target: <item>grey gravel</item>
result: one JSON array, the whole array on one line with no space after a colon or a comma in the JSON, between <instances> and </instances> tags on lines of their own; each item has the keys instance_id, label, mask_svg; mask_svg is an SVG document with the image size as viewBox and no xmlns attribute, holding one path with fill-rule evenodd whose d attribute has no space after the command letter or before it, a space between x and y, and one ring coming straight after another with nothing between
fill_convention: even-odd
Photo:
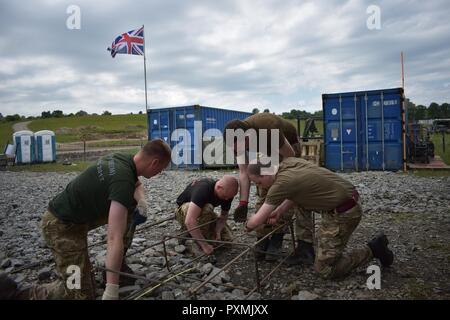
<instances>
[{"instance_id":1,"label":"grey gravel","mask_svg":"<svg viewBox=\"0 0 450 320\"><path fill-rule=\"evenodd\" d=\"M349 249L363 245L381 229L387 234L396 257L393 267L382 271L382 290L368 290L365 286L367 276L365 268L360 268L341 281L328 281L320 279L309 266L283 267L272 275L269 284L263 284L264 291L252 295L249 299L304 299L308 298L331 299L450 299L450 261L448 257L450 253L450 177L425 177L387 172L362 172L340 174L356 186L360 194L364 214L360 224L349 241ZM0 271L8 272L37 261L42 261L52 257L39 231L40 219L52 197L62 190L78 173L42 173L1 171L0 176L0 231ZM149 223L173 217L178 195L191 180L201 177L220 178L224 173L238 175L236 171L167 171L149 180L143 179L150 210ZM149 247L160 240L166 235L175 234L181 227L173 220L142 231L138 225L136 236L129 251L127 261L135 272L153 281L167 277L163 246ZM199 260L187 274L190 278L178 277L172 281L180 287L162 286L160 290L156 290L146 299L191 299L189 289L194 288L241 252L242 247L234 247L230 250L215 253L213 258ZM243 299L247 293L242 290L225 287L225 282L250 289L255 286L253 256L249 254L212 279L213 284L198 291L196 299ZM180 245L178 239L170 239L166 243L170 267L183 269L195 256L195 243ZM54 267L46 264L21 271L14 276L24 285L52 279L56 274ZM233 222L230 214L229 224L235 234L240 237L240 242L253 243L256 235L243 233L242 224ZM90 247L90 256L94 265L104 265L106 249L105 245ZM102 227L89 232L89 245L105 240L106 228ZM135 286L121 288L121 296L125 296L145 285L142 279ZM259 265L261 276L269 273L274 264L264 262ZM252 186L249 209L249 215L254 214L255 190ZM286 234L283 248L286 254L291 248L290 235ZM320 221L320 215L316 215L316 228ZM235 198L232 208L238 203ZM375 260L370 264L379 264Z\"/></svg>"}]
</instances>

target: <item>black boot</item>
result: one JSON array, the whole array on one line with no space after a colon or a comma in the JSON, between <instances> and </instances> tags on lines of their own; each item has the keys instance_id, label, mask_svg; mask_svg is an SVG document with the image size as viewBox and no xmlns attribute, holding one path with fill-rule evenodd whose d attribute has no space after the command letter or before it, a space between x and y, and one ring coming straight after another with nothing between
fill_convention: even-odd
<instances>
[{"instance_id":1,"label":"black boot","mask_svg":"<svg viewBox=\"0 0 450 320\"><path fill-rule=\"evenodd\" d=\"M388 247L388 240L385 234L380 233L382 234L379 234L373 239L368 243L368 245L372 252L374 257L380 260L382 266L386 267L390 266L393 262L394 257L393 253Z\"/></svg>"},{"instance_id":2,"label":"black boot","mask_svg":"<svg viewBox=\"0 0 450 320\"><path fill-rule=\"evenodd\" d=\"M276 233L278 234L273 234L270 240L265 257L266 262L267 261L275 261L279 258L282 253L282 245L283 241L284 233Z\"/></svg>"},{"instance_id":3,"label":"black boot","mask_svg":"<svg viewBox=\"0 0 450 320\"><path fill-rule=\"evenodd\" d=\"M315 257L315 252L312 243L306 242L302 240L298 240L297 242L297 246L295 250L293 255L292 255L286 259L285 263L291 266L294 265L298 265L303 263L306 264L310 265L314 263Z\"/></svg>"},{"instance_id":4,"label":"black boot","mask_svg":"<svg viewBox=\"0 0 450 320\"><path fill-rule=\"evenodd\" d=\"M266 238L260 242L256 245L255 246L255 255L257 260L262 260L265 258L267 247L268 249L269 241L270 241L269 238ZM259 241L263 238L262 237L260 237L256 239Z\"/></svg>"},{"instance_id":5,"label":"black boot","mask_svg":"<svg viewBox=\"0 0 450 320\"><path fill-rule=\"evenodd\" d=\"M11 278L5 273L0 273L0 300L27 300L34 299L32 300L41 299L46 299L48 294L44 286L35 285L24 288L20 286Z\"/></svg>"},{"instance_id":6,"label":"black boot","mask_svg":"<svg viewBox=\"0 0 450 320\"><path fill-rule=\"evenodd\" d=\"M16 282L12 279L8 277L6 273L1 273L0 276L0 300L12 300L16 298L16 295L18 291L18 287Z\"/></svg>"}]
</instances>

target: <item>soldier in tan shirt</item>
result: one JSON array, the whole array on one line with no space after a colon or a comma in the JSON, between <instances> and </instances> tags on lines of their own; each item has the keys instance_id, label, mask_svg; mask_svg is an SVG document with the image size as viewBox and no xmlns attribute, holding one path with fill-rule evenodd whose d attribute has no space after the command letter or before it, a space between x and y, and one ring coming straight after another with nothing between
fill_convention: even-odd
<instances>
[{"instance_id":1,"label":"soldier in tan shirt","mask_svg":"<svg viewBox=\"0 0 450 320\"><path fill-rule=\"evenodd\" d=\"M241 129L246 133L244 140L244 150L239 150L236 137L233 141L227 141L232 148L234 148L236 157L242 161L238 161L239 171L240 193L240 199L238 207L234 211L234 219L238 222L245 222L247 217L250 185L250 181L247 174L247 166L249 163L249 152L258 152L259 155L272 156L272 145L271 140L274 134L273 130L278 130L278 149L274 150L276 159L279 163L283 158L294 157L299 157L301 153L300 144L296 128L288 121L276 115L269 113L257 113L243 120L235 120L231 121L225 126L225 130L230 129L234 130ZM256 249L256 258L271 261L276 260L281 253L284 234L285 232L284 228L279 229L281 222L277 225L262 224L256 231L258 242ZM297 219L296 231L302 257L309 257L312 263L314 252L312 245L312 225L311 212L301 211L295 212ZM257 187L257 202L255 206L256 212L264 202L267 191L267 189ZM256 132L257 144L257 150L250 150L248 130L253 128ZM263 143L259 140L262 130L267 130L267 142ZM275 229L278 229L269 237L265 237Z\"/></svg>"},{"instance_id":2,"label":"soldier in tan shirt","mask_svg":"<svg viewBox=\"0 0 450 320\"><path fill-rule=\"evenodd\" d=\"M321 213L322 218L317 237L317 252L314 264L315 269L323 278L334 278L341 277L349 273L353 269L370 261L373 257L378 258L383 266L390 266L393 261L393 252L389 250L387 237L382 233L369 242L367 246L344 253L345 248L351 235L359 223L362 215L362 209L358 202L359 195L354 186L349 182L338 175L324 168L319 167L302 159L294 158L288 158L281 163L275 175L262 175L263 166L259 164L249 164L248 169L248 174L251 181L255 182L258 186L269 189L264 203L257 213L248 220L246 225L247 231L251 231L259 225L266 222L273 223L280 219L284 213L293 207L298 206L306 210L312 210Z\"/></svg>"}]
</instances>

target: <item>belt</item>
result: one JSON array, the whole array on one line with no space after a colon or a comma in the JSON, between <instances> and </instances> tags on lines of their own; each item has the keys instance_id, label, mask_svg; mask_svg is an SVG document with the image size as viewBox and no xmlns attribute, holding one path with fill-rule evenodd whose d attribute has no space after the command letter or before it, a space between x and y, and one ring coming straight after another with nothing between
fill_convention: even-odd
<instances>
[{"instance_id":1,"label":"belt","mask_svg":"<svg viewBox=\"0 0 450 320\"><path fill-rule=\"evenodd\" d=\"M347 211L353 208L358 202L359 198L359 194L357 190L355 188L352 193L352 195L351 199L348 200L334 209L338 213L342 213Z\"/></svg>"}]
</instances>

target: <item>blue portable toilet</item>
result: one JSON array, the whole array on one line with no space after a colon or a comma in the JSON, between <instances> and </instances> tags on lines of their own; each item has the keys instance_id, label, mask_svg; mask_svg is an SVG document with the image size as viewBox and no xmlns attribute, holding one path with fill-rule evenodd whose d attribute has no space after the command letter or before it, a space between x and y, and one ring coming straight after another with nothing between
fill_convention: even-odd
<instances>
[{"instance_id":1,"label":"blue portable toilet","mask_svg":"<svg viewBox=\"0 0 450 320\"><path fill-rule=\"evenodd\" d=\"M56 145L55 132L48 130L41 130L34 134L35 139L36 151L36 162L42 163L43 162L52 162L56 161Z\"/></svg>"},{"instance_id":2,"label":"blue portable toilet","mask_svg":"<svg viewBox=\"0 0 450 320\"><path fill-rule=\"evenodd\" d=\"M325 161L325 167L332 170L341 171L380 170L396 171L402 169L406 160L405 137L404 133L405 125L404 96L402 88L327 94L322 94L324 127Z\"/></svg>"},{"instance_id":3,"label":"blue portable toilet","mask_svg":"<svg viewBox=\"0 0 450 320\"><path fill-rule=\"evenodd\" d=\"M28 130L24 130L13 133L13 138L14 144L16 148L16 158L15 162L18 164L29 164L35 162L35 140L33 132Z\"/></svg>"}]
</instances>

